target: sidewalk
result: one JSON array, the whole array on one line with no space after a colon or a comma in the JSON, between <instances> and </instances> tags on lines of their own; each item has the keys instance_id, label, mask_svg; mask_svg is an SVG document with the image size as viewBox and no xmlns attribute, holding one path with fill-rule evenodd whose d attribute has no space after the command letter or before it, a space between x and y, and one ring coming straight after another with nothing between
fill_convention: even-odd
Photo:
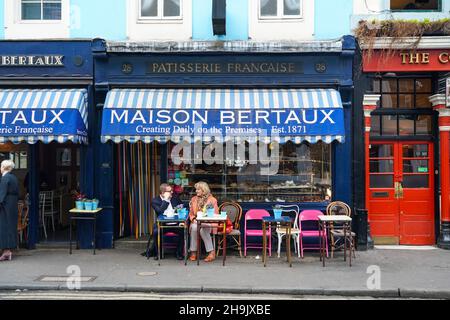
<instances>
[{"instance_id":1,"label":"sidewalk","mask_svg":"<svg viewBox=\"0 0 450 320\"><path fill-rule=\"evenodd\" d=\"M31 251L20 250L11 262L0 262L0 290L67 290L66 282L43 282L37 280L43 276L68 276L67 267L74 265L79 266L82 277L89 276L97 277L93 281L81 283L81 290L129 292L150 292L165 293L169 292L186 293L204 292L213 293L252 293L302 295L329 295L419 298L443 298L450 299L450 251L438 249L432 250L393 250L377 249L358 253L351 268L343 260L342 253L337 253L334 259L327 259L327 266L323 268L316 253L306 251L304 260L293 258L293 267L289 268L284 256L280 259L273 255L266 268L255 256L258 252L254 251L247 258L227 257L227 264L223 268L221 257L211 264L201 261L199 266L189 261L187 266L168 254L160 265L152 258L148 260L140 255L140 251L133 249L98 250L96 256L92 255L92 250L75 251L71 256L66 249L43 249ZM366 283L378 266L380 271L380 289L370 290Z\"/></svg>"}]
</instances>

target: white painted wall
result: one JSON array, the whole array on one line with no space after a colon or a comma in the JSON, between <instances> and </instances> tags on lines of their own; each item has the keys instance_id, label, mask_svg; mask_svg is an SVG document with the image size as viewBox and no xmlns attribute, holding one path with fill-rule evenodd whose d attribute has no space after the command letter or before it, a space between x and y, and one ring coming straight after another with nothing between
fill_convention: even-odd
<instances>
[{"instance_id":1,"label":"white painted wall","mask_svg":"<svg viewBox=\"0 0 450 320\"><path fill-rule=\"evenodd\" d=\"M4 4L5 37L5 39L46 39L65 38L69 38L70 34L70 0L62 0L62 19L57 21L21 21L20 0L6 0Z\"/></svg>"},{"instance_id":2,"label":"white painted wall","mask_svg":"<svg viewBox=\"0 0 450 320\"><path fill-rule=\"evenodd\" d=\"M353 8L354 14L370 14L376 12L380 12L384 10L389 8L389 0L353 0Z\"/></svg>"},{"instance_id":3,"label":"white painted wall","mask_svg":"<svg viewBox=\"0 0 450 320\"><path fill-rule=\"evenodd\" d=\"M301 0L301 5L302 17L299 19L288 19L270 20L266 19L262 20L259 19L259 0L249 0L249 37L253 40L259 41L260 40L310 40L314 39L314 0Z\"/></svg>"},{"instance_id":4,"label":"white painted wall","mask_svg":"<svg viewBox=\"0 0 450 320\"><path fill-rule=\"evenodd\" d=\"M127 36L128 40L136 41L155 40L176 40L174 41L190 40L192 36L192 0L182 0L181 11L182 19L164 20L149 20L139 19L139 0L127 0Z\"/></svg>"}]
</instances>

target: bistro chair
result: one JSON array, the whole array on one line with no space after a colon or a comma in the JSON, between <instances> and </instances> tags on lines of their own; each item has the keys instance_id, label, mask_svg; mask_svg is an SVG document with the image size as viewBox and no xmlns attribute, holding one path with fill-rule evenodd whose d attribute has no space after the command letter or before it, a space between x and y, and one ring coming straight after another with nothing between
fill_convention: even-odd
<instances>
[{"instance_id":1,"label":"bistro chair","mask_svg":"<svg viewBox=\"0 0 450 320\"><path fill-rule=\"evenodd\" d=\"M233 224L233 230L228 234L226 236L232 239L234 243L232 243L232 247L238 248L240 257L242 258L241 237L240 226L240 222L243 210L239 204L235 202L224 202L219 208L219 212L227 212L227 216ZM217 235L219 236L218 239L219 239L217 247L217 256L219 256L222 248L223 240L223 232L218 231Z\"/></svg>"},{"instance_id":2,"label":"bistro chair","mask_svg":"<svg viewBox=\"0 0 450 320\"><path fill-rule=\"evenodd\" d=\"M325 241L326 253L328 258L328 246L327 233L325 229L325 233L321 235L319 228L319 221L318 217L324 214L318 210L303 210L299 216L299 227L300 231L299 236L300 240L298 244L302 259L304 257L303 250L320 250L320 243L316 244L309 245L305 247L303 243L303 238L318 238L320 241L320 237L324 237L322 241ZM312 228L308 227L308 229L304 228L305 224L309 224L309 225L313 224Z\"/></svg>"},{"instance_id":3,"label":"bistro chair","mask_svg":"<svg viewBox=\"0 0 450 320\"><path fill-rule=\"evenodd\" d=\"M45 237L47 240L46 220L44 219L49 218L51 218L53 232L55 232L55 225L54 221L55 219L55 215L58 214L58 211L54 209L54 191L41 191L39 194L39 207L43 228Z\"/></svg>"},{"instance_id":4,"label":"bistro chair","mask_svg":"<svg viewBox=\"0 0 450 320\"><path fill-rule=\"evenodd\" d=\"M298 257L300 257L300 253L297 249L299 246L299 239L300 229L298 228L299 206L295 205L280 205L282 212L282 216L290 216L293 220L293 224L291 230L291 235L294 240L295 246L295 252L298 253ZM278 258L280 258L281 250L281 246L283 237L287 235L287 227L281 226L277 226L276 232L278 239L278 248L277 252Z\"/></svg>"},{"instance_id":5,"label":"bistro chair","mask_svg":"<svg viewBox=\"0 0 450 320\"><path fill-rule=\"evenodd\" d=\"M342 228L342 224L333 223L330 228L330 237L331 257L334 257L334 251L337 249L341 249L345 243L344 238L344 232ZM346 203L339 201L334 201L329 204L326 209L326 215L345 215L351 217L351 209ZM354 232L351 232L351 236L349 233L346 240L351 242L353 250L353 255L356 259L355 248L354 244L356 243L355 239L356 235Z\"/></svg>"},{"instance_id":6,"label":"bistro chair","mask_svg":"<svg viewBox=\"0 0 450 320\"><path fill-rule=\"evenodd\" d=\"M251 221L253 222L258 221L262 222L263 217L270 217L270 213L268 211L261 209L251 209L245 214L244 237L244 257L248 256L247 255L247 248L263 249L263 245L254 243L250 245L247 244L247 237L263 237L263 231L261 226L261 229L248 228L248 222ZM271 240L271 232L270 227L266 232L266 236L268 237L269 241L268 249L269 253L269 256L271 256L272 243Z\"/></svg>"}]
</instances>

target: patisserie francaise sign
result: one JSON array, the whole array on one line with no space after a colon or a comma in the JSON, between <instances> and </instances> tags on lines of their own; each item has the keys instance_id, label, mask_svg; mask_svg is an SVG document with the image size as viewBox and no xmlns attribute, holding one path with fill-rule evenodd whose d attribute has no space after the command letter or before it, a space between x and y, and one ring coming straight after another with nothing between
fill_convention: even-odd
<instances>
[{"instance_id":1,"label":"patisserie francaise sign","mask_svg":"<svg viewBox=\"0 0 450 320\"><path fill-rule=\"evenodd\" d=\"M222 135L251 134L264 134L284 136L295 135L345 135L344 120L343 110L339 108L310 108L306 109L259 109L243 110L191 109L104 109L102 135L175 135L218 134ZM203 130L197 133L196 130Z\"/></svg>"}]
</instances>

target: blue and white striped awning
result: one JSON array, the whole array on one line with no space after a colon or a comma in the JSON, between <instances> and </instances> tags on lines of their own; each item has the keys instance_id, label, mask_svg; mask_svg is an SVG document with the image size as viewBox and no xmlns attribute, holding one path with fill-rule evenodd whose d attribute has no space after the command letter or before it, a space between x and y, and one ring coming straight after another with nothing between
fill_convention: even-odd
<instances>
[{"instance_id":1,"label":"blue and white striped awning","mask_svg":"<svg viewBox=\"0 0 450 320\"><path fill-rule=\"evenodd\" d=\"M87 91L84 89L58 89L52 90L19 89L15 90L0 90L0 143L4 143L9 141L17 144L23 142L33 144L39 141L46 143L55 141L62 143L69 141L76 143L87 143L87 129L88 125L87 116Z\"/></svg>"},{"instance_id":2,"label":"blue and white striped awning","mask_svg":"<svg viewBox=\"0 0 450 320\"><path fill-rule=\"evenodd\" d=\"M123 141L133 142L142 141L148 143L155 140L161 142L186 140L192 142L198 139L205 141L226 141L230 139L267 142L278 141L282 143L288 141L299 143L306 141L313 143L320 141L327 143L335 141L343 142L345 134L341 97L338 91L330 89L173 89L114 89L108 93L103 111L102 128L102 142L112 141L116 143ZM199 135L195 128L198 123L208 133Z\"/></svg>"}]
</instances>

